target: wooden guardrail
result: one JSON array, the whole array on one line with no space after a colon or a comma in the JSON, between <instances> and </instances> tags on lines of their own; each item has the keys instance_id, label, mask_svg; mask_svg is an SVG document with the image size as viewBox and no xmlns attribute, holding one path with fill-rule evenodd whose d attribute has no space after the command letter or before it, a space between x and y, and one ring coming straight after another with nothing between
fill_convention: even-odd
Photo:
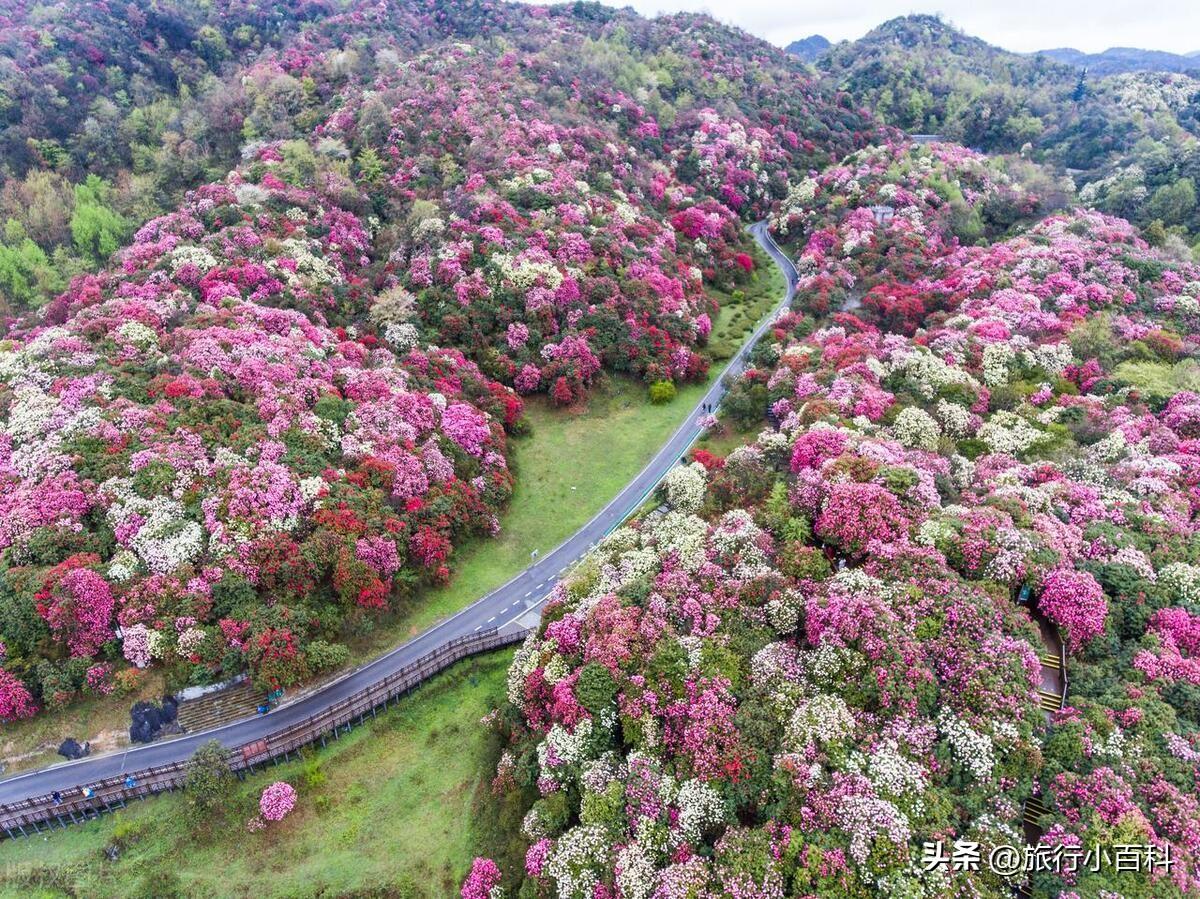
<instances>
[{"instance_id":1,"label":"wooden guardrail","mask_svg":"<svg viewBox=\"0 0 1200 899\"><path fill-rule=\"evenodd\" d=\"M256 765L286 757L311 744L337 738L341 732L375 714L382 707L458 661L486 651L522 642L528 631L519 629L502 634L494 628L448 641L412 663L302 721L289 725L251 742L228 748L230 768L241 777ZM180 788L186 780L189 759L105 778L63 791L33 797L0 806L0 838L22 836L91 819L125 806L129 801Z\"/></svg>"}]
</instances>

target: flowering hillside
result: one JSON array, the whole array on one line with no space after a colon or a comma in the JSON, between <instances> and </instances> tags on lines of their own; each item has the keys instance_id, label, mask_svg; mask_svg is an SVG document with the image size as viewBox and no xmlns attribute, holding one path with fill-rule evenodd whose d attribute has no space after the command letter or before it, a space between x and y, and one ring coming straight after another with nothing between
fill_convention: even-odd
<instances>
[{"instance_id":1,"label":"flowering hillside","mask_svg":"<svg viewBox=\"0 0 1200 899\"><path fill-rule=\"evenodd\" d=\"M704 291L705 278L734 284L748 274L737 217L717 201L698 202L664 164L655 164L615 141L614 132L588 124L560 125L552 120L565 118L541 104L516 57L505 57L500 66L512 75L502 83L488 80L497 61L464 48L418 58L398 71L395 86L378 95L392 105L392 128L379 174L368 180L403 211L390 217L405 222L402 235L384 234L377 251L388 254L370 316L385 340L419 327L474 354L489 373L512 384L522 393L549 392L561 405L576 401L602 370L629 371L647 380L690 380L704 376L709 363L699 352L718 308ZM321 130L326 139L356 133L368 111L344 109Z\"/></svg>"},{"instance_id":2,"label":"flowering hillside","mask_svg":"<svg viewBox=\"0 0 1200 899\"><path fill-rule=\"evenodd\" d=\"M745 224L764 213L796 175L855 149L874 133L870 118L819 88L780 50L700 16L651 21L598 9L428 0L391 6L347 1L274 10L233 2L202 9L91 4L71 32L69 4L17 5L0 20L7 145L24 148L6 160L0 264L3 321L0 466L0 640L5 720L133 684L129 666L163 665L172 685L210 682L248 668L260 686L288 685L345 661L341 639L450 573L452 549L469 535L494 533L512 487L504 441L522 417L522 394L544 393L560 406L575 403L605 374L630 374L648 383L704 379L716 305L707 288L734 290L754 276ZM156 66L178 44L175 75Z\"/></svg>"},{"instance_id":3,"label":"flowering hillside","mask_svg":"<svg viewBox=\"0 0 1200 899\"><path fill-rule=\"evenodd\" d=\"M913 216L945 243L920 270L920 289L941 311L917 314L914 337L882 331L850 314L819 330L800 311L783 316L726 405L755 407L779 424L723 458L704 452L669 476L662 493L671 510L613 533L559 589L510 671L509 706L496 722L508 743L494 787L527 796L525 872L503 872L535 885L530 895L652 897L707 895L1009 895L1013 883L990 873L924 869L924 842L1023 846L1022 806L1040 795L1040 839L1045 846L1146 845L1174 859L1170 868L1034 873L1035 895L1200 895L1198 655L1200 412L1200 270L1161 259L1124 222L1093 213L1051 216L1022 236L984 247L963 247L945 236L944 224ZM1037 708L1046 638L1031 618L1056 626L1066 643L1069 690L1065 707L1046 716ZM861 228L870 247L895 225L869 222ZM896 191L896 207L917 206Z\"/></svg>"},{"instance_id":4,"label":"flowering hillside","mask_svg":"<svg viewBox=\"0 0 1200 899\"><path fill-rule=\"evenodd\" d=\"M46 322L17 332L0 346L0 407L4 409L0 541L6 568L0 602L8 683L0 711L7 719L66 702L81 689L102 693L114 688L114 661L142 667L159 661L195 683L248 666L262 685L282 686L346 659L334 641L347 622L389 607L422 581L445 581L453 544L465 534L493 532L513 482L505 464L505 433L521 416L521 401L453 350L393 346L324 325L321 312L352 294L361 280L367 234L356 217L280 180L278 154L267 147L248 171L194 193L180 210L142 227L111 272L79 278L47 311Z\"/></svg>"},{"instance_id":5,"label":"flowering hillside","mask_svg":"<svg viewBox=\"0 0 1200 899\"><path fill-rule=\"evenodd\" d=\"M747 220L763 215L792 172L826 164L868 141L876 133L872 118L816 83L781 50L703 16L683 15L648 21L633 13L584 4L544 7L474 0L416 0L383 4L361 0L314 0L305 3L163 2L144 10L141 4L57 1L9 4L0 14L0 304L0 316L41 306L64 288L74 273L99 269L143 221L174 208L185 192L226 174L246 141L309 140L320 124L348 106L364 108L356 126L323 146L339 160L352 161L370 182L380 156L410 171L420 153L392 159L385 148L393 124L405 124L408 144L419 133L402 113L396 122L378 89L404 81L411 96L440 81L441 96L420 108L446 116L460 103L454 91L465 86L460 113L481 111L479 133L504 141L487 119L508 117L521 102L520 116L567 127L589 126L595 165L612 153L680 168L682 183L699 186ZM459 166L504 179L526 171L467 165L478 143L442 147ZM450 57L465 49L478 55L474 66L407 65L415 56ZM434 156L425 166L423 198L441 199L426 178L435 171L448 189L454 180ZM377 194L373 213L383 221L409 211ZM428 150L443 140L431 130Z\"/></svg>"},{"instance_id":6,"label":"flowering hillside","mask_svg":"<svg viewBox=\"0 0 1200 899\"><path fill-rule=\"evenodd\" d=\"M793 181L771 217L773 231L781 244L793 245L804 307L817 314L845 309L872 316L884 327L911 335L929 310L919 285L941 258L960 246L1001 234L1007 229L1044 211L1045 201L982 155L950 144L920 145L893 143L860 150L814 176Z\"/></svg>"}]
</instances>

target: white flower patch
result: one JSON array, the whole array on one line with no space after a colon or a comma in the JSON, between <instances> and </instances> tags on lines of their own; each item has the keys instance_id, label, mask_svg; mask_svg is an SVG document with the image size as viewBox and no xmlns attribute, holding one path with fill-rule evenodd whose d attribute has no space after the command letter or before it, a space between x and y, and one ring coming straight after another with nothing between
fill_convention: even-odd
<instances>
[{"instance_id":1,"label":"white flower patch","mask_svg":"<svg viewBox=\"0 0 1200 899\"><path fill-rule=\"evenodd\" d=\"M587 759L587 744L592 732L592 720L585 718L578 723L572 732L557 724L552 726L546 736L537 746L537 755L541 777L560 783L565 782L564 769L575 768Z\"/></svg>"},{"instance_id":2,"label":"white flower patch","mask_svg":"<svg viewBox=\"0 0 1200 899\"><path fill-rule=\"evenodd\" d=\"M134 577L138 567L138 558L134 553L126 549L120 549L110 560L107 571L108 578L117 583L125 583Z\"/></svg>"},{"instance_id":3,"label":"white flower patch","mask_svg":"<svg viewBox=\"0 0 1200 899\"><path fill-rule=\"evenodd\" d=\"M386 325L384 329L384 338L399 353L404 354L419 345L419 332L415 325L409 322L397 323L392 322Z\"/></svg>"},{"instance_id":4,"label":"white flower patch","mask_svg":"<svg viewBox=\"0 0 1200 899\"><path fill-rule=\"evenodd\" d=\"M725 805L720 795L711 787L699 780L688 780L680 784L675 800L679 813L676 829L672 833L672 846L693 845L699 842L703 829L722 823L727 815Z\"/></svg>"},{"instance_id":5,"label":"white flower patch","mask_svg":"<svg viewBox=\"0 0 1200 899\"><path fill-rule=\"evenodd\" d=\"M117 530L132 515L138 515L144 522L128 540L129 548L135 552L149 571L156 574L167 574L201 555L204 542L204 528L198 523L188 518L182 504L171 497L160 495L148 500L134 493L129 479L110 479L101 486L102 493L115 497L106 515L112 527Z\"/></svg>"},{"instance_id":6,"label":"white flower patch","mask_svg":"<svg viewBox=\"0 0 1200 899\"><path fill-rule=\"evenodd\" d=\"M680 465L671 469L663 480L663 484L668 501L675 511L691 515L699 511L703 502L707 480L704 465L694 462L687 465Z\"/></svg>"},{"instance_id":7,"label":"white flower patch","mask_svg":"<svg viewBox=\"0 0 1200 899\"><path fill-rule=\"evenodd\" d=\"M557 899L577 899L591 896L600 880L601 875L610 851L610 841L604 828L597 825L581 825L570 829L557 840L544 868L545 874L555 882Z\"/></svg>"},{"instance_id":8,"label":"white flower patch","mask_svg":"<svg viewBox=\"0 0 1200 899\"><path fill-rule=\"evenodd\" d=\"M963 720L948 709L944 708L938 714L938 727L952 748L955 757L976 780L982 782L989 779L995 766L995 753L991 738L975 731Z\"/></svg>"},{"instance_id":9,"label":"white flower patch","mask_svg":"<svg viewBox=\"0 0 1200 899\"><path fill-rule=\"evenodd\" d=\"M159 336L153 329L140 322L134 321L126 321L116 331L117 335L126 342L140 349L145 350L153 348L157 349L159 345Z\"/></svg>"},{"instance_id":10,"label":"white flower patch","mask_svg":"<svg viewBox=\"0 0 1200 899\"><path fill-rule=\"evenodd\" d=\"M839 743L853 735L855 722L848 706L842 698L834 694L820 693L801 704L793 713L785 732L784 745L800 753L812 742L824 747Z\"/></svg>"},{"instance_id":11,"label":"white flower patch","mask_svg":"<svg viewBox=\"0 0 1200 899\"><path fill-rule=\"evenodd\" d=\"M673 552L678 556L680 566L686 571L697 571L707 560L704 549L708 536L708 522L694 515L681 515L676 510L643 523L643 543L654 546L660 553Z\"/></svg>"},{"instance_id":12,"label":"white flower patch","mask_svg":"<svg viewBox=\"0 0 1200 899\"><path fill-rule=\"evenodd\" d=\"M1033 357L1035 364L1054 376L1061 376L1068 366L1075 364L1076 360L1069 344L1065 342L1058 343L1037 345L1028 351Z\"/></svg>"},{"instance_id":13,"label":"white flower patch","mask_svg":"<svg viewBox=\"0 0 1200 899\"><path fill-rule=\"evenodd\" d=\"M1046 433L1033 427L1023 418L1010 411L1003 410L994 414L991 419L980 428L979 435L993 453L1000 453L1015 455L1028 451L1039 443L1050 438Z\"/></svg>"},{"instance_id":14,"label":"white flower patch","mask_svg":"<svg viewBox=\"0 0 1200 899\"><path fill-rule=\"evenodd\" d=\"M524 686L525 680L538 666L540 662L540 643L537 638L537 629L531 631L515 654L513 661L508 670L506 684L506 694L509 701L514 707L525 708Z\"/></svg>"},{"instance_id":15,"label":"white flower patch","mask_svg":"<svg viewBox=\"0 0 1200 899\"><path fill-rule=\"evenodd\" d=\"M530 289L540 280L551 290L557 289L563 279L563 275L552 263L527 260L517 263L511 254L496 252L489 257L489 262L500 275L502 279L510 282L518 290L524 291Z\"/></svg>"},{"instance_id":16,"label":"white flower patch","mask_svg":"<svg viewBox=\"0 0 1200 899\"><path fill-rule=\"evenodd\" d=\"M906 447L935 451L940 437L940 428L932 416L916 406L908 406L901 411L894 423L894 431L899 442Z\"/></svg>"},{"instance_id":17,"label":"white flower patch","mask_svg":"<svg viewBox=\"0 0 1200 899\"><path fill-rule=\"evenodd\" d=\"M291 259L295 264L294 269L280 264L278 260L273 260L267 265L272 273L290 287L295 288L304 286L306 282L317 284L333 284L340 283L342 279L332 259L325 255L318 241L291 237L281 241L282 256Z\"/></svg>"},{"instance_id":18,"label":"white flower patch","mask_svg":"<svg viewBox=\"0 0 1200 899\"><path fill-rule=\"evenodd\" d=\"M623 899L649 899L654 886L655 866L645 848L635 842L622 849L617 856L616 865L616 881Z\"/></svg>"},{"instance_id":19,"label":"white flower patch","mask_svg":"<svg viewBox=\"0 0 1200 899\"><path fill-rule=\"evenodd\" d=\"M217 259L205 248L193 245L177 246L171 251L169 265L173 276L178 274L180 270L189 265L194 265L202 275L207 273L217 265Z\"/></svg>"},{"instance_id":20,"label":"white flower patch","mask_svg":"<svg viewBox=\"0 0 1200 899\"><path fill-rule=\"evenodd\" d=\"M946 433L952 437L957 438L965 437L970 433L972 416L969 410L961 405L942 399L938 403L936 409L936 416Z\"/></svg>"},{"instance_id":21,"label":"white flower patch","mask_svg":"<svg viewBox=\"0 0 1200 899\"><path fill-rule=\"evenodd\" d=\"M763 532L754 522L749 513L743 509L734 509L725 513L709 536L709 544L722 564L733 565L734 575L741 579L751 579L770 571L766 557L760 545Z\"/></svg>"},{"instance_id":22,"label":"white flower patch","mask_svg":"<svg viewBox=\"0 0 1200 899\"><path fill-rule=\"evenodd\" d=\"M1172 592L1174 601L1190 607L1189 611L1195 612L1200 603L1200 566L1193 565L1181 562L1176 562L1165 566L1158 571L1159 582L1168 587Z\"/></svg>"},{"instance_id":23,"label":"white flower patch","mask_svg":"<svg viewBox=\"0 0 1200 899\"><path fill-rule=\"evenodd\" d=\"M793 633L799 625L800 613L803 606L803 599L796 591L787 591L783 596L769 600L764 608L768 622L778 634L785 635Z\"/></svg>"},{"instance_id":24,"label":"white flower patch","mask_svg":"<svg viewBox=\"0 0 1200 899\"><path fill-rule=\"evenodd\" d=\"M1126 455L1128 448L1128 444L1124 433L1119 429L1115 429L1087 449L1086 454L1090 460L1101 463L1114 463Z\"/></svg>"},{"instance_id":25,"label":"white flower patch","mask_svg":"<svg viewBox=\"0 0 1200 899\"><path fill-rule=\"evenodd\" d=\"M860 865L865 865L870 856L872 845L877 837L882 836L897 846L907 844L911 835L911 828L907 818L894 804L878 797L860 794L844 797L839 810L840 825L849 835L849 848L851 857Z\"/></svg>"},{"instance_id":26,"label":"white flower patch","mask_svg":"<svg viewBox=\"0 0 1200 899\"><path fill-rule=\"evenodd\" d=\"M792 679L791 672L799 668L796 647L786 642L774 642L763 647L751 658L750 669L750 680L755 687L764 690L769 690L780 686Z\"/></svg>"},{"instance_id":27,"label":"white flower patch","mask_svg":"<svg viewBox=\"0 0 1200 899\"><path fill-rule=\"evenodd\" d=\"M923 348L907 348L894 354L889 361L888 371L903 373L907 383L922 399L932 401L942 387L957 384L975 390L979 387L978 382L965 371L944 362L927 349Z\"/></svg>"},{"instance_id":28,"label":"white flower patch","mask_svg":"<svg viewBox=\"0 0 1200 899\"><path fill-rule=\"evenodd\" d=\"M895 801L906 801L913 813L920 814L923 807L922 797L928 787L928 780L925 768L919 763L902 755L895 739L887 739L866 758L863 770L878 793Z\"/></svg>"},{"instance_id":29,"label":"white flower patch","mask_svg":"<svg viewBox=\"0 0 1200 899\"><path fill-rule=\"evenodd\" d=\"M1000 386L1007 383L1009 374L1009 367L1015 356L1013 349L1006 343L992 343L985 347L982 356L982 362L985 384L990 387Z\"/></svg>"}]
</instances>

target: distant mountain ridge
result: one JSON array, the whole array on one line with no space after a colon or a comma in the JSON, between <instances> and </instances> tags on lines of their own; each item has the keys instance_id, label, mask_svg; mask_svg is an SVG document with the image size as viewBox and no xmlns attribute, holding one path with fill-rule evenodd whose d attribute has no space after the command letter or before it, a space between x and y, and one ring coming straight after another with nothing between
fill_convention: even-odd
<instances>
[{"instance_id":1,"label":"distant mountain ridge","mask_svg":"<svg viewBox=\"0 0 1200 899\"><path fill-rule=\"evenodd\" d=\"M1162 51L1123 47L1112 47L1100 53L1089 54L1073 48L1057 48L1038 51L1042 55L1063 63L1086 69L1097 75L1105 75L1134 72L1188 72L1200 69L1200 51L1184 55Z\"/></svg>"},{"instance_id":2,"label":"distant mountain ridge","mask_svg":"<svg viewBox=\"0 0 1200 899\"><path fill-rule=\"evenodd\" d=\"M1200 50L1185 54L1129 47L1112 47L1098 53L1088 53L1072 47L1059 47L1015 55L1044 56L1057 62L1079 68L1085 68L1097 76L1137 72L1194 72L1200 69ZM833 47L833 43L823 35L813 34L808 37L794 41L785 47L785 51L809 63L815 63ZM878 32L901 21L892 20L880 26ZM916 16L903 19L921 18Z\"/></svg>"},{"instance_id":3,"label":"distant mountain ridge","mask_svg":"<svg viewBox=\"0 0 1200 899\"><path fill-rule=\"evenodd\" d=\"M785 51L809 63L815 62L820 56L832 46L831 42L822 35L815 34L805 38L794 41L785 47Z\"/></svg>"}]
</instances>

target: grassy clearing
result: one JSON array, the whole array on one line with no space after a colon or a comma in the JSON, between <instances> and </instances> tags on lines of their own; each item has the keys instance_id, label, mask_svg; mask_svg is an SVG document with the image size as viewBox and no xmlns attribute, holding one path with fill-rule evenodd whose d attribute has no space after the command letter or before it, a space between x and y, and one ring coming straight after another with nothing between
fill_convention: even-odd
<instances>
[{"instance_id":1,"label":"grassy clearing","mask_svg":"<svg viewBox=\"0 0 1200 899\"><path fill-rule=\"evenodd\" d=\"M112 896L297 897L368 894L407 897L455 896L473 858L481 852L505 853L504 833L519 828L492 799L488 779L499 750L494 737L477 723L488 710L501 702L511 649L465 661L432 680L377 719L303 760L272 767L236 785L227 820L203 834L192 831L180 815L181 795L167 795L135 804L111 816L44 837L0 843L0 897ZM296 809L287 820L250 834L244 824L256 811L260 790L275 780L288 780L300 794ZM124 845L115 861L105 857L106 847Z\"/></svg>"},{"instance_id":2,"label":"grassy clearing","mask_svg":"<svg viewBox=\"0 0 1200 899\"><path fill-rule=\"evenodd\" d=\"M710 337L709 354L714 360L714 367L719 367L735 354L757 325L777 303L785 289L782 273L766 254L755 246L753 254L755 265L752 282L732 294L713 290L721 306L721 310Z\"/></svg>"}]
</instances>

